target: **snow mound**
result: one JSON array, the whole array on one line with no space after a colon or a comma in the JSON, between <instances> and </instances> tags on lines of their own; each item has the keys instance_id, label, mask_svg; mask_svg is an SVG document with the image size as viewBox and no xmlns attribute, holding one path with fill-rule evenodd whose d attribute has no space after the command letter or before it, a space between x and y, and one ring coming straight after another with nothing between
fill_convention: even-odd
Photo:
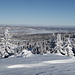
<instances>
[{"instance_id":1,"label":"snow mound","mask_svg":"<svg viewBox=\"0 0 75 75\"><path fill-rule=\"evenodd\" d=\"M29 57L33 55L31 52L31 51L26 50L22 50L21 54L20 52L21 56L25 57Z\"/></svg>"}]
</instances>

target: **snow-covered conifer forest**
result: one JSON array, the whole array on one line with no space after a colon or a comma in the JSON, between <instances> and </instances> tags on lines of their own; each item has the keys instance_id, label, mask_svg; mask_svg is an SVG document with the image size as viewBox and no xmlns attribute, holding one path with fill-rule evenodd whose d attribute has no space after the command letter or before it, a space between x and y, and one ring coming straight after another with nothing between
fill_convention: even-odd
<instances>
[{"instance_id":1,"label":"snow-covered conifer forest","mask_svg":"<svg viewBox=\"0 0 75 75\"><path fill-rule=\"evenodd\" d=\"M74 68L75 58L75 29L73 28L55 28L39 27L30 27L14 26L1 26L0 29L0 67L0 75L75 75L75 70L74 72L75 66Z\"/></svg>"}]
</instances>

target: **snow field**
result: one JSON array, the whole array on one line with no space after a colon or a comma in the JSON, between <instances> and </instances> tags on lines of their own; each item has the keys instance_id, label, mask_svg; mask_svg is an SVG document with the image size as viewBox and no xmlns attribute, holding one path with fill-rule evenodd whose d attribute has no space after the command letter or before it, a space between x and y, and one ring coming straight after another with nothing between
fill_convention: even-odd
<instances>
[{"instance_id":1,"label":"snow field","mask_svg":"<svg viewBox=\"0 0 75 75\"><path fill-rule=\"evenodd\" d=\"M0 67L1 65L0 70L0 75L75 75L75 65L74 67L75 63L75 58L74 57L70 58L72 57L67 57L63 56L50 54L45 54L47 55L34 55L30 57L17 57L19 56L15 57L12 57L4 59L0 59Z\"/></svg>"}]
</instances>

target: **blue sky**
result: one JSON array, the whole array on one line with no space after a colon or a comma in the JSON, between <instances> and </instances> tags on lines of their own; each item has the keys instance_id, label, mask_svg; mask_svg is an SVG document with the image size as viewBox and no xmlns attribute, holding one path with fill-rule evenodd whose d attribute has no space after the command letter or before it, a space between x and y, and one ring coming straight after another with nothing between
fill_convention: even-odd
<instances>
[{"instance_id":1,"label":"blue sky","mask_svg":"<svg viewBox=\"0 0 75 75\"><path fill-rule=\"evenodd\" d=\"M41 26L39 25L46 26L74 26L75 24L75 0L0 0L0 25L13 25L11 24L16 25L29 25L29 26L33 25L34 27L34 25Z\"/></svg>"}]
</instances>

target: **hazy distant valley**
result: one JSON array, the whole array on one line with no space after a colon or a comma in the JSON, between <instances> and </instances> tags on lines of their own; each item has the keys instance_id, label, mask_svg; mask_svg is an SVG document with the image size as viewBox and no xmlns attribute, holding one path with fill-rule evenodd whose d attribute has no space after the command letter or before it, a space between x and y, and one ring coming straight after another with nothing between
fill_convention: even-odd
<instances>
[{"instance_id":1,"label":"hazy distant valley","mask_svg":"<svg viewBox=\"0 0 75 75\"><path fill-rule=\"evenodd\" d=\"M71 32L69 33L74 32L75 32L75 28L62 28L58 27L60 28L56 27L34 27L20 26L0 26L0 33L2 33L4 28L6 27L10 27L12 29L10 31L14 34L18 33L27 34L36 34L49 33L66 33Z\"/></svg>"},{"instance_id":2,"label":"hazy distant valley","mask_svg":"<svg viewBox=\"0 0 75 75\"><path fill-rule=\"evenodd\" d=\"M29 38L29 39L31 38L34 37L34 38L42 38L42 35L46 38L49 38L50 37L49 34L53 34L53 33L66 33L67 34L67 33L74 34L75 33L75 28L53 28L53 27L25 27L25 26L0 26L0 37L3 37L4 35L3 33L4 33L4 30L6 27L10 27L10 32L13 35L14 38L17 38L19 39L22 40L22 39L24 40ZM44 35L47 35L47 36L44 36ZM38 36L37 35L38 35ZM37 36L37 37L36 36Z\"/></svg>"}]
</instances>

